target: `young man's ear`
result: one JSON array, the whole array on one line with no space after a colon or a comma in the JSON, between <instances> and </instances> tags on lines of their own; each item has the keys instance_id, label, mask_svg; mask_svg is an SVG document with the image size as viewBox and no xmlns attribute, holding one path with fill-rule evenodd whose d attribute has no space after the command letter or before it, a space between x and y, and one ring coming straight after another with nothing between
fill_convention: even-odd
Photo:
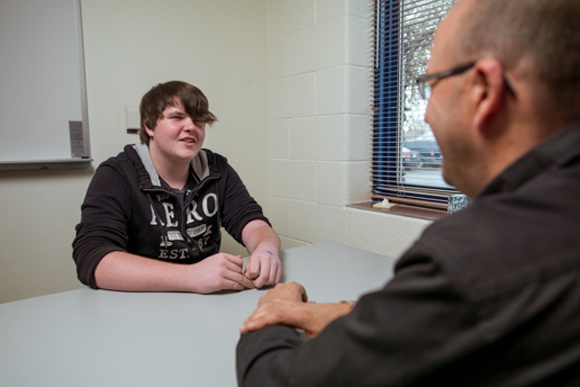
<instances>
[{"instance_id":1,"label":"young man's ear","mask_svg":"<svg viewBox=\"0 0 580 387\"><path fill-rule=\"evenodd\" d=\"M507 87L504 80L504 74L502 65L497 59L489 58L485 58L477 61L474 67L473 89L472 94L473 100L476 105L475 109L474 124L479 128L487 128L490 122L501 109L504 104L506 95Z\"/></svg>"},{"instance_id":2,"label":"young man's ear","mask_svg":"<svg viewBox=\"0 0 580 387\"><path fill-rule=\"evenodd\" d=\"M147 134L148 134L150 138L153 138L154 134L154 131L151 129L146 125L144 125L145 130Z\"/></svg>"}]
</instances>

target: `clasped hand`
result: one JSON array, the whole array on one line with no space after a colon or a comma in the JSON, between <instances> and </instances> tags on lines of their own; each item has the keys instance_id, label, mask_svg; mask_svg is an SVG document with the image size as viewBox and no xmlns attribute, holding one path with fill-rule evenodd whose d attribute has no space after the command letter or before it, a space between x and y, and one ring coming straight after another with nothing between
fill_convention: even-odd
<instances>
[{"instance_id":1,"label":"clasped hand","mask_svg":"<svg viewBox=\"0 0 580 387\"><path fill-rule=\"evenodd\" d=\"M294 282L277 285L260 298L257 309L245 320L239 332L243 334L260 329L266 326L281 324L304 330L308 337L312 338L316 336L329 324L337 318L350 312L350 306L342 303L334 304L319 304L312 302L308 302L308 296L303 286Z\"/></svg>"},{"instance_id":2,"label":"clasped hand","mask_svg":"<svg viewBox=\"0 0 580 387\"><path fill-rule=\"evenodd\" d=\"M252 253L249 258L245 270L243 270L243 258L238 255L233 255L225 253L219 253L209 257L194 265L196 272L195 277L198 283L200 293L210 293L222 290L240 290L250 288L260 288L266 285L271 285L279 282L281 274L281 264L278 255L272 252L263 250L257 250Z\"/></svg>"},{"instance_id":3,"label":"clasped hand","mask_svg":"<svg viewBox=\"0 0 580 387\"><path fill-rule=\"evenodd\" d=\"M244 273L246 277L252 280L254 287L259 288L268 285L274 285L280 281L281 273L281 262L277 252L265 249L258 249L253 251L248 260Z\"/></svg>"}]
</instances>

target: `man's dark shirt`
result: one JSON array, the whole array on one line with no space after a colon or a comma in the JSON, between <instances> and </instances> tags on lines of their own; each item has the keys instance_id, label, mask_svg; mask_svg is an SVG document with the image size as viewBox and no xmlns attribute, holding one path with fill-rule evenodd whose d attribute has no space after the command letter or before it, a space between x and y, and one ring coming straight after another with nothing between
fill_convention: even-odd
<instances>
[{"instance_id":1,"label":"man's dark shirt","mask_svg":"<svg viewBox=\"0 0 580 387\"><path fill-rule=\"evenodd\" d=\"M316 339L303 343L292 327L273 326L242 336L237 349L237 371L240 385L249 386L467 386L580 386L580 123L553 136L509 167L499 176L465 210L433 223L397 263L393 279L381 290L362 297L351 313L331 323Z\"/></svg>"}]
</instances>

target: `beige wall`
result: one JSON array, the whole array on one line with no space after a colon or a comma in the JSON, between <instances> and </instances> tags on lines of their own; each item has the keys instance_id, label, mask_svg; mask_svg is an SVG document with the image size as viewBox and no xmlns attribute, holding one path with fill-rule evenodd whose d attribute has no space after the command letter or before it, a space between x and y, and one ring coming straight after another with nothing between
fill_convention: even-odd
<instances>
[{"instance_id":1,"label":"beige wall","mask_svg":"<svg viewBox=\"0 0 580 387\"><path fill-rule=\"evenodd\" d=\"M117 154L125 144L138 141L136 136L125 134L125 110L138 107L140 96L156 83L178 78L193 83L205 92L219 121L208 132L205 146L227 156L281 234L284 248L328 239L389 255L398 255L429 222L356 210L344 206L349 202L367 199L370 192L368 173L370 154L370 103L368 35L370 9L366 0L173 0L150 2L139 0L81 0L84 35L89 121L94 168L107 157ZM0 199L3 207L0 222L0 303L79 287L71 255L71 245L82 199L93 172L93 168L79 171L46 171L0 172ZM244 251L227 238L224 249L240 253Z\"/></svg>"},{"instance_id":2,"label":"beige wall","mask_svg":"<svg viewBox=\"0 0 580 387\"><path fill-rule=\"evenodd\" d=\"M270 140L270 214L286 247L329 240L396 257L412 242L429 222L421 220L375 213L347 207L348 203L368 201L370 197L370 170L372 126L372 0L269 0L268 19L269 134Z\"/></svg>"}]
</instances>

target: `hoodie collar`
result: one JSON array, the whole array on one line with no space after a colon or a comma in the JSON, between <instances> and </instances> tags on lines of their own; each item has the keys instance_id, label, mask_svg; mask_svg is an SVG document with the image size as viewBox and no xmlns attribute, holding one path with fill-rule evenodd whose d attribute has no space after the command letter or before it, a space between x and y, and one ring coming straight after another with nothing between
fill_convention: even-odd
<instances>
[{"instance_id":1,"label":"hoodie collar","mask_svg":"<svg viewBox=\"0 0 580 387\"><path fill-rule=\"evenodd\" d=\"M131 147L136 151L151 182L152 186L161 187L161 180L155 168L149 152L148 146L144 144L135 144ZM201 181L209 176L210 172L207 153L203 148L191 162L192 169L197 178Z\"/></svg>"}]
</instances>

